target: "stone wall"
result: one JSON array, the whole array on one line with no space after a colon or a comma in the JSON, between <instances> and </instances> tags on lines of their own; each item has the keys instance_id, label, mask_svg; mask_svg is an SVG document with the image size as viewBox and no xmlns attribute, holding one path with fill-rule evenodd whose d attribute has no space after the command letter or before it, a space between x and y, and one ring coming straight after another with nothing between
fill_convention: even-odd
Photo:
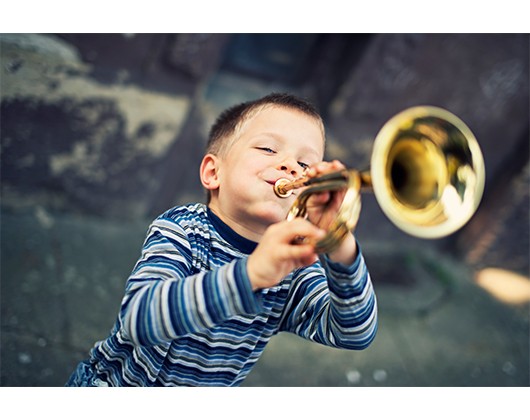
<instances>
[{"instance_id":1,"label":"stone wall","mask_svg":"<svg viewBox=\"0 0 530 420\"><path fill-rule=\"evenodd\" d=\"M478 212L464 229L446 238L430 241L414 238L398 230L382 213L372 194L364 194L361 218L356 233L365 252L382 307L381 340L373 352L361 353L359 366L376 366L413 348L411 355L397 361L396 385L528 385L528 306L509 307L481 294L472 280L474 272L487 266L515 271L529 280L529 36L524 34L1 34L0 39L1 274L2 386L60 386L96 340L103 339L114 323L125 281L137 259L149 221L171 206L205 198L197 175L210 124L225 107L275 91L291 91L315 101L327 121L329 158L339 158L349 167L368 168L374 139L382 125L396 113L412 105L429 104L447 108L465 121L480 142L486 165L486 190ZM318 357L321 370L329 371L325 361L337 361L339 371L345 367L334 357ZM472 378L464 376L459 364L465 358L473 367ZM299 357L301 375L308 375L307 359ZM418 382L417 372L424 370L426 377ZM442 379L447 366L455 372ZM497 375L493 365L498 362L502 366ZM413 317L409 310L422 306ZM403 306L409 311L396 318ZM275 372L264 365L262 372Z\"/></svg>"},{"instance_id":2,"label":"stone wall","mask_svg":"<svg viewBox=\"0 0 530 420\"><path fill-rule=\"evenodd\" d=\"M511 184L524 182L528 156L528 36L523 34L386 34L382 35L328 34L222 34L62 34L58 35L2 34L1 101L2 205L6 208L30 207L36 203L52 210L133 220L152 217L176 203L204 199L198 178L198 168L210 124L218 113L227 106L277 90L289 90L308 97L320 107L328 122L328 157L340 159L351 167L368 168L374 135L391 116L409 106L427 104L445 107L463 119L479 139L486 163L486 192L479 213L461 233L434 244L468 255L477 242L493 244L495 240L484 238L483 220L503 226L503 214L523 213L528 200L524 190ZM418 241L401 233L383 216L372 195L364 197L364 208L358 234L367 240L404 240L417 245ZM528 250L528 235L517 235L515 250ZM490 198L515 188L516 193L503 196L502 202ZM523 219L521 232L528 232L528 221Z\"/></svg>"}]
</instances>

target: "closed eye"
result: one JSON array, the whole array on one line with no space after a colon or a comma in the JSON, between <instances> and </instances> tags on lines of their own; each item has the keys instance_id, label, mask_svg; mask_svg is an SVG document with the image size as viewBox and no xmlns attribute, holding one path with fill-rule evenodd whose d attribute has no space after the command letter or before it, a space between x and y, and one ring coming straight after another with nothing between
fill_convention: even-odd
<instances>
[{"instance_id":1,"label":"closed eye","mask_svg":"<svg viewBox=\"0 0 530 420\"><path fill-rule=\"evenodd\" d=\"M308 168L309 166L309 165L303 162L299 162L301 161L297 162L304 170Z\"/></svg>"},{"instance_id":2,"label":"closed eye","mask_svg":"<svg viewBox=\"0 0 530 420\"><path fill-rule=\"evenodd\" d=\"M267 153L274 154L276 153L276 151L270 148L266 147L257 147L258 150L261 150Z\"/></svg>"}]
</instances>

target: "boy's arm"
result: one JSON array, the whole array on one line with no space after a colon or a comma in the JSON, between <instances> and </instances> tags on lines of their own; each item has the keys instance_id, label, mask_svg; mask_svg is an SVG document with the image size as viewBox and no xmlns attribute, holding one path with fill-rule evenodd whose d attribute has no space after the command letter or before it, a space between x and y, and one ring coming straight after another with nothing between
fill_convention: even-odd
<instances>
[{"instance_id":1,"label":"boy's arm","mask_svg":"<svg viewBox=\"0 0 530 420\"><path fill-rule=\"evenodd\" d=\"M184 230L171 219L157 219L151 226L143 246L142 255L128 280L120 312L121 325L125 334L130 340L139 345L152 345L170 341L180 336L209 328L236 314L257 313L262 309L257 296L252 291L247 274L246 259L236 259L216 269L200 272L192 267L192 253L205 251L193 248Z\"/></svg>"},{"instance_id":2,"label":"boy's arm","mask_svg":"<svg viewBox=\"0 0 530 420\"><path fill-rule=\"evenodd\" d=\"M377 305L376 298L364 259L352 232L350 232L340 246L328 255L320 256L320 263L295 272L288 303L281 328L320 343L341 348L360 349L367 347L374 340L377 327ZM342 191L316 193L310 197L307 207L310 221L326 230L337 216L346 191ZM321 162L308 169L307 175L312 177L332 171L344 169L344 165L337 161ZM357 194L357 209L360 210L360 195Z\"/></svg>"},{"instance_id":3,"label":"boy's arm","mask_svg":"<svg viewBox=\"0 0 530 420\"><path fill-rule=\"evenodd\" d=\"M295 274L289 299L281 326L281 330L293 332L305 338L327 345L335 347L359 350L365 348L374 340L378 325L376 297L365 262L359 247L357 247L357 257L351 265L347 265L331 261L328 256L322 256L320 263L301 270Z\"/></svg>"}]
</instances>

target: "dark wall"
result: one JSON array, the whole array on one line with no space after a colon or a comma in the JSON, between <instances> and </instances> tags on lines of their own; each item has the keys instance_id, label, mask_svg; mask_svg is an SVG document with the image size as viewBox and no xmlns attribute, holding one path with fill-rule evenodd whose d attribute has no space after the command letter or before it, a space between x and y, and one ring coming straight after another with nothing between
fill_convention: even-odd
<instances>
[{"instance_id":1,"label":"dark wall","mask_svg":"<svg viewBox=\"0 0 530 420\"><path fill-rule=\"evenodd\" d=\"M271 346L272 369L266 360L250 384L285 383L281 376L296 378L297 385L307 383L345 385L364 375L362 384L480 386L528 386L528 302L503 304L481 291L473 276L486 266L522 273L523 293L529 285L529 35L523 34L4 34L0 36L1 316L1 386L62 386L78 362L85 358L94 341L104 339L115 320L126 279L138 257L149 221L171 206L204 199L198 172L210 124L225 107L275 91L291 91L317 103L327 123L327 155L357 169L369 168L373 141L382 125L396 113L412 105L428 104L446 108L461 118L477 136L486 164L486 189L480 208L465 228L448 237L429 241L412 237L398 230L383 214L372 193L363 194L363 207L356 235L364 250L380 303L381 327L374 347L357 355L333 352L323 357L322 347L306 347L313 359L291 340L286 348ZM389 369L389 382L372 381L368 369ZM494 279L502 292L509 289L505 276ZM318 367L325 375L308 379Z\"/></svg>"},{"instance_id":2,"label":"dark wall","mask_svg":"<svg viewBox=\"0 0 530 420\"><path fill-rule=\"evenodd\" d=\"M381 126L394 114L412 105L429 104L447 108L468 123L481 144L486 164L486 191L480 211L467 228L453 237L434 243L466 255L481 242L483 258L496 240L484 239L485 225L494 226L497 235L510 235L510 221L528 207L527 190L515 186L528 181L528 34L100 34L2 35L2 132L2 205L7 209L39 203L60 211L126 219L150 218L174 204L204 198L198 178L198 168L210 123L224 107L277 90L288 90L308 97L319 106L328 123L329 157L339 158L349 166L365 168L369 165L372 142ZM373 197L366 195L359 234L368 239L416 241L397 230L382 215ZM513 251L528 250L528 236L514 232ZM516 218L522 232L528 232L528 219ZM516 269L527 272L528 263Z\"/></svg>"}]
</instances>

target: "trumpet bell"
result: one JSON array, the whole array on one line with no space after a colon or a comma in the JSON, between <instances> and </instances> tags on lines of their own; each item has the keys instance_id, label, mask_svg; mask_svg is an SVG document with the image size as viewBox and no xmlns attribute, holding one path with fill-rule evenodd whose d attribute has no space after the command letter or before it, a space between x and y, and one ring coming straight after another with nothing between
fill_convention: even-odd
<instances>
[{"instance_id":1,"label":"trumpet bell","mask_svg":"<svg viewBox=\"0 0 530 420\"><path fill-rule=\"evenodd\" d=\"M387 217L399 228L409 234L423 238L437 238L449 235L462 227L471 217L478 207L483 193L485 178L485 169L482 154L476 138L464 122L450 112L440 108L429 106L408 108L390 119L379 132L375 140L370 165L371 186L379 205Z\"/></svg>"},{"instance_id":2,"label":"trumpet bell","mask_svg":"<svg viewBox=\"0 0 530 420\"><path fill-rule=\"evenodd\" d=\"M293 189L304 187L291 208L288 218L305 217L307 201L312 194L324 191L337 191L342 189L346 191L336 219L328 228L327 235L315 247L320 252L329 252L338 247L348 232L355 227L361 208L359 194L361 187L367 187L372 190L380 207L387 217L400 229L413 236L429 239L439 238L453 233L462 227L473 216L479 205L484 191L485 169L482 154L477 141L470 129L458 117L443 109L430 106L408 108L388 121L379 132L375 140L370 165L370 171L361 173L353 168L312 178L303 177L293 181L279 180L273 188L279 197L287 197Z\"/></svg>"}]
</instances>

